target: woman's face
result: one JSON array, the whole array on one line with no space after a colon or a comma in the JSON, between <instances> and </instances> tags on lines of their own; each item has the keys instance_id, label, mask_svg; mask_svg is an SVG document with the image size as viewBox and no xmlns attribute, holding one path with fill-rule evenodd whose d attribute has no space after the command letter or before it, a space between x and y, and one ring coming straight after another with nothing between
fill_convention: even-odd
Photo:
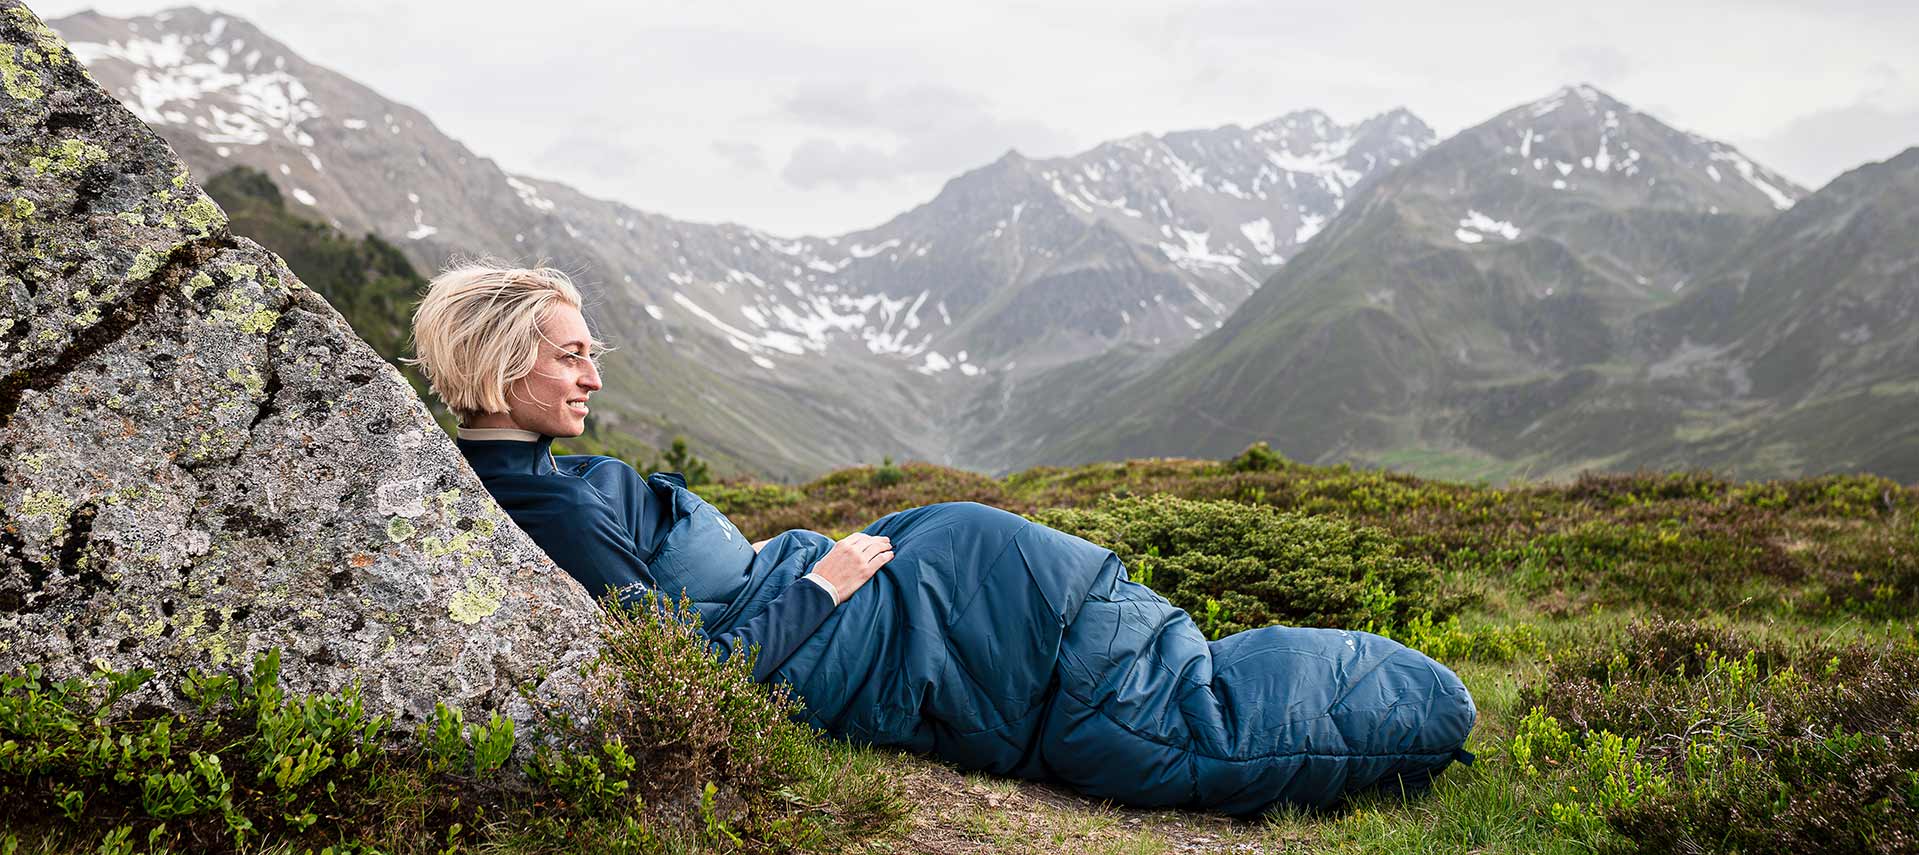
<instances>
[{"instance_id":1,"label":"woman's face","mask_svg":"<svg viewBox=\"0 0 1919 855\"><path fill-rule=\"evenodd\" d=\"M537 342L538 353L531 373L507 386L506 396L511 412L486 414L469 427L513 427L555 437L574 437L582 434L588 410L586 400L591 393L602 387L597 367L591 358L591 336L579 308L555 302L541 325L542 339Z\"/></svg>"}]
</instances>

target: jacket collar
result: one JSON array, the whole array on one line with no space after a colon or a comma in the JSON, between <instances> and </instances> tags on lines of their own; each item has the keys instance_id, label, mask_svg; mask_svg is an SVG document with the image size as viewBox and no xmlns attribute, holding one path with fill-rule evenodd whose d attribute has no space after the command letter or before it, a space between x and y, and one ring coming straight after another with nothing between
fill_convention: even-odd
<instances>
[{"instance_id":1,"label":"jacket collar","mask_svg":"<svg viewBox=\"0 0 1919 855\"><path fill-rule=\"evenodd\" d=\"M542 435L532 431L514 428L480 428L458 427L457 434L458 439L538 441Z\"/></svg>"},{"instance_id":2,"label":"jacket collar","mask_svg":"<svg viewBox=\"0 0 1919 855\"><path fill-rule=\"evenodd\" d=\"M456 438L456 445L475 472L483 478L513 474L550 475L558 472L557 465L551 454L550 447L554 438L529 431L502 428L490 429L459 428Z\"/></svg>"}]
</instances>

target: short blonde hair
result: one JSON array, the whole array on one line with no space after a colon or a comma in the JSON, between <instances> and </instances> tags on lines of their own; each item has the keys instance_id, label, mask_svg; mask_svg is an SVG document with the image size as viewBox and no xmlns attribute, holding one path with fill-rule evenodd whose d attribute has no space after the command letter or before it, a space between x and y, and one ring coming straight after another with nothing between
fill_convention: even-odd
<instances>
[{"instance_id":1,"label":"short blonde hair","mask_svg":"<svg viewBox=\"0 0 1919 855\"><path fill-rule=\"evenodd\" d=\"M487 257L472 261L458 261L428 283L426 291L413 316L411 346L417 358L401 358L404 363L420 365L432 390L463 423L480 414L512 411L505 394L508 386L531 372L539 356L538 342L545 337L540 328L556 301L581 309L582 296L565 272L549 267L512 267ZM596 352L609 350L596 338L591 342Z\"/></svg>"}]
</instances>

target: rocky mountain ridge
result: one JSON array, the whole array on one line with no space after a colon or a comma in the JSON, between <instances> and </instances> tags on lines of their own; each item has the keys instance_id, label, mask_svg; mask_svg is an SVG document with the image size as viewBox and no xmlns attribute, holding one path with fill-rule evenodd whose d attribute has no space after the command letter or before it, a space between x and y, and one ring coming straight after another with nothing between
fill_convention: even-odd
<instances>
[{"instance_id":1,"label":"rocky mountain ridge","mask_svg":"<svg viewBox=\"0 0 1919 855\"><path fill-rule=\"evenodd\" d=\"M1654 392L1650 367L1669 356L1649 349L1657 313L1692 296L1686 289L1729 262L1764 226L1788 216L1805 191L1750 161L1730 146L1672 128L1589 86L1572 86L1468 128L1375 183L1212 335L1076 408L1074 418L1052 418L1031 402L1061 399L1086 384L1075 367L1036 380L1012 396L1008 410L1035 414L1013 432L1047 439L1020 449L1000 449L1009 467L1153 455L1223 456L1261 439L1294 458L1318 462L1349 460L1494 479L1569 475L1584 467L1613 467L1688 430L1687 400Z\"/></svg>"},{"instance_id":2,"label":"rocky mountain ridge","mask_svg":"<svg viewBox=\"0 0 1919 855\"><path fill-rule=\"evenodd\" d=\"M1021 358L1020 346L961 329L996 326L995 317L971 318L974 307L1000 308L1005 292L1056 290L1079 269L1119 270L1144 286L1123 309L1112 296L1082 285L1066 296L1114 302L1111 323L1065 324L1090 338L1073 356L1126 339L1170 348L1217 323L1369 176L1413 157L1433 143L1433 131L1403 109L1345 127L1314 111L1296 112L1251 129L1232 127L1115 140L1077 156L1036 161L1014 154L953 180L937 198L876 228L837 236L782 237L739 226L689 223L596 199L552 182L506 173L440 133L427 118L302 58L239 17L183 8L139 18L118 19L87 13L56 21L96 76L205 172L241 162L275 175L288 196L316 209L348 232L377 231L432 269L455 249L559 257L617 283L608 294L646 307L649 320L706 328L752 356L761 368L838 348L899 356L922 373L974 374Z\"/></svg>"}]
</instances>

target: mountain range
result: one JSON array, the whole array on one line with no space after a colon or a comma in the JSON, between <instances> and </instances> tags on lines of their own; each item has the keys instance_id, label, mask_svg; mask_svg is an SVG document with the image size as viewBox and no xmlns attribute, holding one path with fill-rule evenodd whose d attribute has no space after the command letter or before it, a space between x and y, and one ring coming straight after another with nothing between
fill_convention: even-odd
<instances>
[{"instance_id":1,"label":"mountain range","mask_svg":"<svg viewBox=\"0 0 1919 855\"><path fill-rule=\"evenodd\" d=\"M1009 432L1043 439L1018 450L1017 462L1059 464L1152 455L1223 456L1263 439L1288 457L1315 462L1351 461L1465 477L1554 479L1587 470L1710 468L1747 478L1864 470L1910 481L1919 475L1919 348L1919 230L1913 229L1919 150L1853 171L1812 195L1721 143L1678 131L1588 86L1575 85L1466 129L1377 181L1216 330L1148 371L1075 399L1087 378L1071 365L1027 384L1006 408L1034 415Z\"/></svg>"},{"instance_id":2,"label":"mountain range","mask_svg":"<svg viewBox=\"0 0 1919 855\"><path fill-rule=\"evenodd\" d=\"M1916 379L1911 336L1885 324L1912 308L1913 231L1864 226L1907 216L1894 203L1907 157L1879 165L1878 181L1845 176L1814 196L1722 143L1674 129L1588 86L1571 86L1443 140L1405 109L1345 126L1311 110L1256 125L1127 137L1060 159L1003 158L950 180L932 200L871 229L837 236L778 236L738 225L683 222L503 169L437 130L428 117L301 57L234 15L179 9L129 20L84 13L53 22L97 80L165 136L202 180L238 165L262 170L305 211L352 234L376 233L428 271L457 253L553 260L587 285L596 333L616 343L596 418L603 428L656 444L680 432L730 470L787 480L892 453L988 471L1145 455L1225 456L1261 439L1296 459L1353 461L1471 477L1559 476L1590 467L1712 465L1751 475L1916 465L1896 417ZM1861 423L1887 435L1875 444L1817 428L1838 412L1886 412Z\"/></svg>"}]
</instances>

